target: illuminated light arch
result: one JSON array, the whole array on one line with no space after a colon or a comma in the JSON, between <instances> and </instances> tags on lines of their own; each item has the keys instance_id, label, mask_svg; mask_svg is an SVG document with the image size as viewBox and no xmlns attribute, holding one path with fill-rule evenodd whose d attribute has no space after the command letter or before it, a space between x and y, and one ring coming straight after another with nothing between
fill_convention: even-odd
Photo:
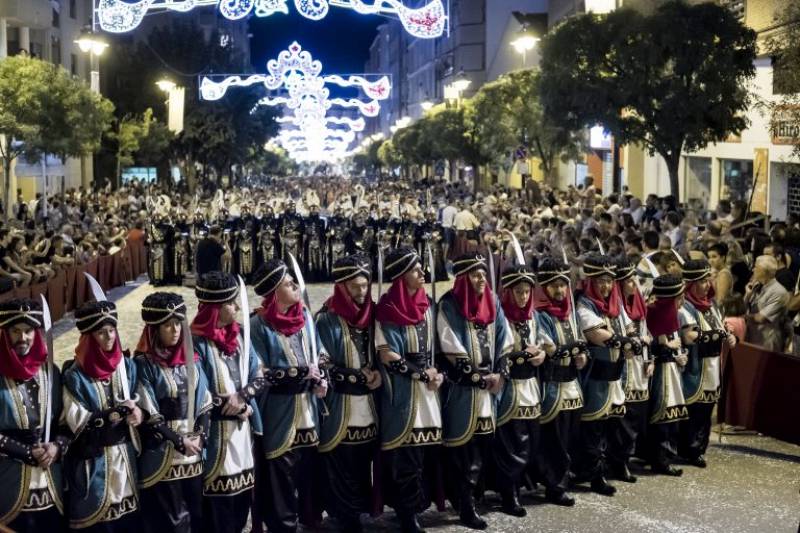
<instances>
[{"instance_id":1,"label":"illuminated light arch","mask_svg":"<svg viewBox=\"0 0 800 533\"><path fill-rule=\"evenodd\" d=\"M287 0L140 0L136 1L116 0L94 0L94 23L97 28L113 33L123 33L131 31L139 26L148 12L167 11L187 12L198 7L216 6L224 17L230 20L239 20L253 14L257 17L266 17L277 13L288 14ZM292 0L297 12L308 19L317 21L325 18L331 6L348 9L364 15L385 15L396 16L409 34L419 38L435 38L443 35L447 27L448 17L442 0L431 0L424 6L417 8L410 8L400 0L372 0L368 2L361 0Z\"/></svg>"}]
</instances>

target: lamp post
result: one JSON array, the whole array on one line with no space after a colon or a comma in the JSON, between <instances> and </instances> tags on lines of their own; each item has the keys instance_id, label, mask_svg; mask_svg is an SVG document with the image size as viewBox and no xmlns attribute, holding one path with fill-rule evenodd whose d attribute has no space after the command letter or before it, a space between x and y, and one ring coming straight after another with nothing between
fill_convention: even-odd
<instances>
[{"instance_id":1,"label":"lamp post","mask_svg":"<svg viewBox=\"0 0 800 533\"><path fill-rule=\"evenodd\" d=\"M90 78L90 90L96 94L100 95L100 57L108 47L108 43L103 40L100 36L96 34L89 28L84 28L81 32L78 39L74 41L82 53L89 55ZM89 186L89 182L85 158L81 157L81 181L84 188L88 190ZM47 178L46 174L43 178L45 182L45 210L47 205ZM94 154L92 154L93 172L96 167Z\"/></svg>"},{"instance_id":2,"label":"lamp post","mask_svg":"<svg viewBox=\"0 0 800 533\"><path fill-rule=\"evenodd\" d=\"M526 68L526 59L527 53L534 48L539 41L541 39L533 33L528 25L529 24L523 24L515 39L510 44L514 47L516 51L522 55L522 69Z\"/></svg>"}]
</instances>

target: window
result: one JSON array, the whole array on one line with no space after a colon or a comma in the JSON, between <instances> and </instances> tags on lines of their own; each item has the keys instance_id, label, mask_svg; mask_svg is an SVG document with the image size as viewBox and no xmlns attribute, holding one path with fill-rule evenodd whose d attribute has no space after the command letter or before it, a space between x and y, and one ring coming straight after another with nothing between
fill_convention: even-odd
<instances>
[{"instance_id":1,"label":"window","mask_svg":"<svg viewBox=\"0 0 800 533\"><path fill-rule=\"evenodd\" d=\"M53 7L52 14L52 27L57 28L61 27L60 26L60 15L58 10L54 8Z\"/></svg>"},{"instance_id":2,"label":"window","mask_svg":"<svg viewBox=\"0 0 800 533\"><path fill-rule=\"evenodd\" d=\"M78 58L76 54L71 54L70 56L71 66L70 70L73 76L78 76Z\"/></svg>"},{"instance_id":3,"label":"window","mask_svg":"<svg viewBox=\"0 0 800 533\"><path fill-rule=\"evenodd\" d=\"M77 19L77 4L76 0L69 0L69 14L70 18L75 19Z\"/></svg>"},{"instance_id":4,"label":"window","mask_svg":"<svg viewBox=\"0 0 800 533\"><path fill-rule=\"evenodd\" d=\"M722 176L722 181L723 191L721 191L720 198L728 198L731 200L742 200L748 203L753 187L753 160L737 160L721 159L720 169Z\"/></svg>"}]
</instances>

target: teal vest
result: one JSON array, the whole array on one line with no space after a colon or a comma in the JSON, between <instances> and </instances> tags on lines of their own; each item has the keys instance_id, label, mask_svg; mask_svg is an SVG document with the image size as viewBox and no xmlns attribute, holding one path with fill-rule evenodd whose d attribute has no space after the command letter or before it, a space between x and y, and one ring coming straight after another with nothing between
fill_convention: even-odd
<instances>
[{"instance_id":1,"label":"teal vest","mask_svg":"<svg viewBox=\"0 0 800 533\"><path fill-rule=\"evenodd\" d=\"M292 448L296 434L296 421L302 406L299 395L279 394L270 394L269 386L258 398L259 411L263 428L263 447L265 455L268 459L279 457ZM289 344L289 338L269 328L259 315L255 314L251 318L251 336L253 347L263 365L269 370L307 365L307 361L300 365ZM316 332L308 310L304 309L306 323L302 330L303 344L310 354L310 340ZM312 392L306 392L311 406L316 427L319 434L319 401ZM316 334L316 343L319 355L322 355L320 338Z\"/></svg>"},{"instance_id":2,"label":"teal vest","mask_svg":"<svg viewBox=\"0 0 800 533\"><path fill-rule=\"evenodd\" d=\"M33 467L6 456L0 456L0 485L3 489L0 493L0 524L7 524L16 518L27 501L30 487L29 480ZM5 430L34 429L28 425L23 406L17 403L18 396L13 392L17 386L15 380L0 376L0 436ZM62 409L62 396L61 375L57 366L53 366L52 381L47 388L47 365L43 364L37 373L38 383L46 385L39 390L50 390L48 399L52 401L51 411L50 440L54 440ZM58 510L63 515L63 494L62 465L60 460L47 470L48 484ZM46 407L44 395L40 393L41 419Z\"/></svg>"}]
</instances>

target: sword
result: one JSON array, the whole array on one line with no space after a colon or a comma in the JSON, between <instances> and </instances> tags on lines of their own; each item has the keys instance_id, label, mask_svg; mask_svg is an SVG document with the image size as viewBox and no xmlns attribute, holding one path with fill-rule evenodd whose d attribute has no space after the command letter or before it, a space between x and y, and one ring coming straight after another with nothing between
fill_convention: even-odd
<instances>
[{"instance_id":1,"label":"sword","mask_svg":"<svg viewBox=\"0 0 800 533\"><path fill-rule=\"evenodd\" d=\"M125 364L124 357L118 365L122 392L122 399L115 397L117 403L131 399L126 365ZM97 302L106 301L108 300L102 288L96 279L88 273L84 273L89 283L92 294ZM134 399L135 403L139 401L138 393Z\"/></svg>"},{"instance_id":2,"label":"sword","mask_svg":"<svg viewBox=\"0 0 800 533\"><path fill-rule=\"evenodd\" d=\"M45 397L46 405L44 425L44 443L50 442L50 437L52 410L52 396L51 398L54 360L52 323L51 315L48 303L43 295L40 295L43 313L43 324L46 338L47 350L47 367L48 385L51 389Z\"/></svg>"},{"instance_id":3,"label":"sword","mask_svg":"<svg viewBox=\"0 0 800 533\"><path fill-rule=\"evenodd\" d=\"M195 402L197 373L196 364L194 358L194 349L193 342L188 320L184 318L182 325L183 342L184 352L186 358L187 380L187 388L188 402L187 406L188 432L190 434L194 432L195 414Z\"/></svg>"},{"instance_id":4,"label":"sword","mask_svg":"<svg viewBox=\"0 0 800 533\"><path fill-rule=\"evenodd\" d=\"M572 287L571 275L568 282L568 289L570 296L571 309L569 314L570 324L576 341L579 340L580 334L576 323L574 314L576 310L574 295ZM562 254L565 265L569 266L569 264L564 246L562 244Z\"/></svg>"},{"instance_id":5,"label":"sword","mask_svg":"<svg viewBox=\"0 0 800 533\"><path fill-rule=\"evenodd\" d=\"M437 303L436 296L435 263L431 245L427 242L426 249L427 257L431 274L431 295L433 300L432 313L432 318L433 322L432 329L435 333L437 327L436 322L436 307ZM431 347L430 366L433 367L435 359L435 338L431 338Z\"/></svg>"},{"instance_id":6,"label":"sword","mask_svg":"<svg viewBox=\"0 0 800 533\"><path fill-rule=\"evenodd\" d=\"M596 240L599 250L602 255L606 255L605 254L604 248L599 238L597 237L596 236Z\"/></svg>"},{"instance_id":7,"label":"sword","mask_svg":"<svg viewBox=\"0 0 800 533\"><path fill-rule=\"evenodd\" d=\"M310 316L311 313L310 302L305 282L302 273L294 256L291 252L286 252L289 258L293 269L298 286L303 296L305 306L309 313ZM316 365L317 361L316 328L313 320L309 320L310 333L311 355L310 363Z\"/></svg>"},{"instance_id":8,"label":"sword","mask_svg":"<svg viewBox=\"0 0 800 533\"><path fill-rule=\"evenodd\" d=\"M516 260L519 265L526 265L523 252L519 242L517 238L513 232L509 230L505 230L509 235L511 239L512 248L514 252Z\"/></svg>"},{"instance_id":9,"label":"sword","mask_svg":"<svg viewBox=\"0 0 800 533\"><path fill-rule=\"evenodd\" d=\"M492 288L492 292L496 290L496 278L495 274L493 257L492 253L491 248L488 242L485 242L488 254L488 259L487 264L488 268L488 272L490 280L490 287Z\"/></svg>"},{"instance_id":10,"label":"sword","mask_svg":"<svg viewBox=\"0 0 800 533\"><path fill-rule=\"evenodd\" d=\"M377 254L378 284L378 293L376 298L376 302L379 301L382 293L383 275L384 260L382 246L379 244L377 248Z\"/></svg>"},{"instance_id":11,"label":"sword","mask_svg":"<svg viewBox=\"0 0 800 533\"><path fill-rule=\"evenodd\" d=\"M250 336L250 325L249 306L246 286L244 281L241 276L238 276L239 286L240 307L243 317L242 325L243 341L243 352L240 357L239 364L241 386L244 387L248 384L249 363L251 339Z\"/></svg>"}]
</instances>

